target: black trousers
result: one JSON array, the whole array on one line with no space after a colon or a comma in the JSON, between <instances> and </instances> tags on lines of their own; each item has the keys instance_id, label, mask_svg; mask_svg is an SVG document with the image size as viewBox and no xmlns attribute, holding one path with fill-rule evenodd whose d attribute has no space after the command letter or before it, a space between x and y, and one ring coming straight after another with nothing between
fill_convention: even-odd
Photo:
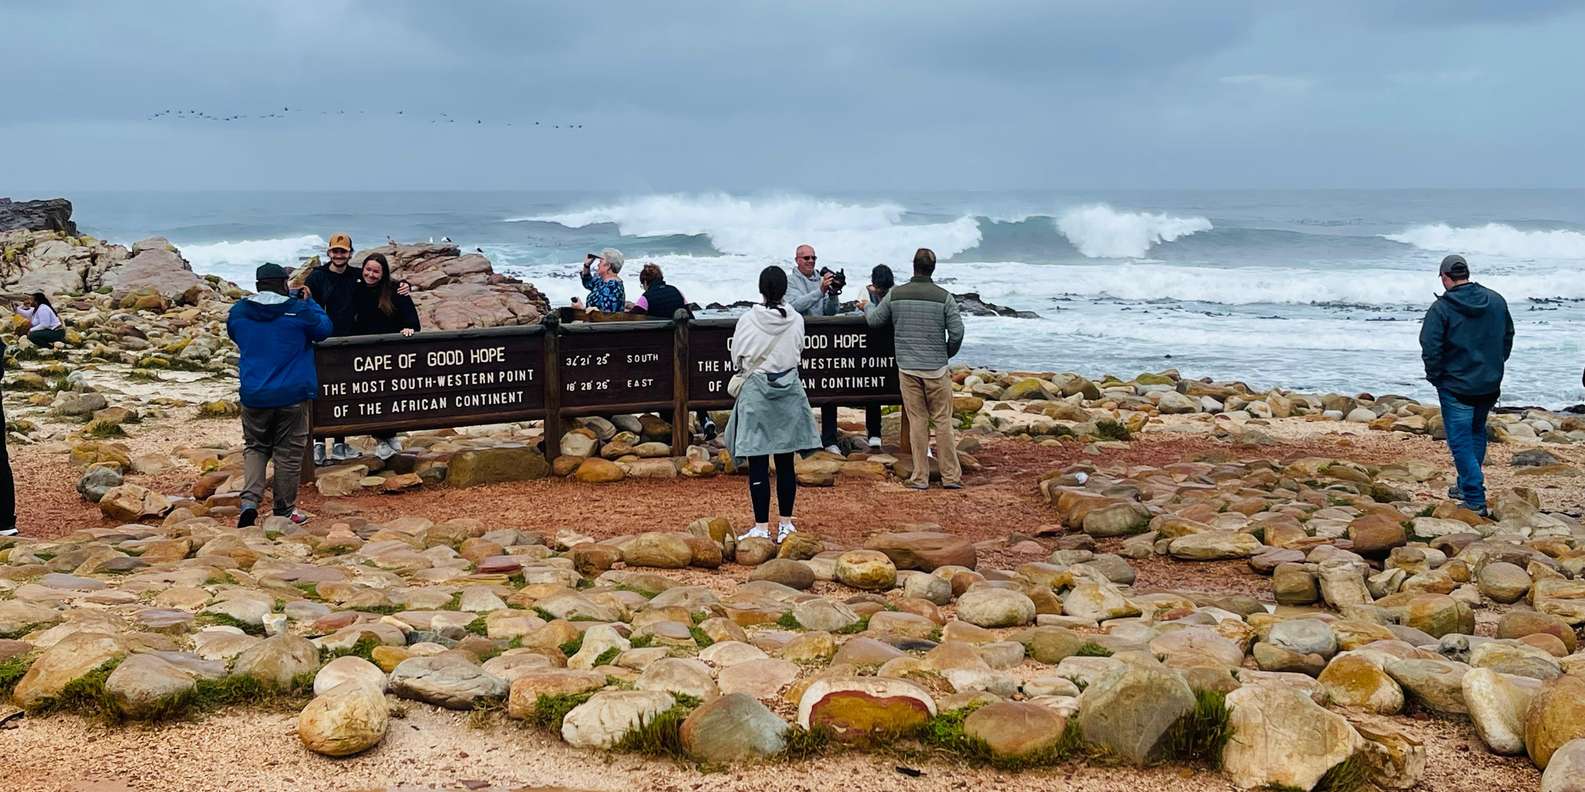
<instances>
[{"instance_id":1,"label":"black trousers","mask_svg":"<svg viewBox=\"0 0 1585 792\"><path fill-rule=\"evenodd\" d=\"M0 403L0 528L8 528L15 527L17 523L14 482L13 475L5 442L3 403Z\"/></svg>"},{"instance_id":2,"label":"black trousers","mask_svg":"<svg viewBox=\"0 0 1585 792\"><path fill-rule=\"evenodd\" d=\"M832 445L836 443L838 436L837 405L826 405L821 408L822 425L821 440L823 445ZM882 432L882 423L881 406L877 404L870 404L865 406L866 429L869 437L879 437Z\"/></svg>"},{"instance_id":3,"label":"black trousers","mask_svg":"<svg viewBox=\"0 0 1585 792\"><path fill-rule=\"evenodd\" d=\"M756 524L769 522L770 500L770 456L749 456L749 486ZM790 452L775 455L777 486L777 500L779 515L790 518L793 514L797 485L794 454Z\"/></svg>"}]
</instances>

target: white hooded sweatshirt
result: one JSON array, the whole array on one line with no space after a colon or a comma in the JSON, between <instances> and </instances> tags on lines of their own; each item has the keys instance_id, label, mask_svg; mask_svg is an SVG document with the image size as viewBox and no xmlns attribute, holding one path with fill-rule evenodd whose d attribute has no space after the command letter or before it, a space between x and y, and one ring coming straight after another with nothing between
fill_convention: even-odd
<instances>
[{"instance_id":1,"label":"white hooded sweatshirt","mask_svg":"<svg viewBox=\"0 0 1585 792\"><path fill-rule=\"evenodd\" d=\"M738 319L731 341L732 361L735 369L742 370L761 355L766 355L754 370L769 373L780 372L798 368L804 344L804 317L790 308L776 309L757 304Z\"/></svg>"}]
</instances>

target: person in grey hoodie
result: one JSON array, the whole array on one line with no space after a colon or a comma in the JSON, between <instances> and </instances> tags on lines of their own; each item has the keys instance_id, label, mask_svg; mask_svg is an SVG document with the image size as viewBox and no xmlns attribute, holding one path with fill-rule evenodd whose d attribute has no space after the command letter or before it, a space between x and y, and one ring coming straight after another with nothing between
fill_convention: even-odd
<instances>
[{"instance_id":1,"label":"person in grey hoodie","mask_svg":"<svg viewBox=\"0 0 1585 792\"><path fill-rule=\"evenodd\" d=\"M1513 348L1514 324L1503 296L1470 280L1470 270L1464 257L1452 254L1442 260L1438 272L1445 291L1428 310L1422 324L1420 342L1426 379L1436 387L1448 446L1457 471L1457 484L1449 492L1475 513L1486 515L1486 499L1482 467L1487 449L1487 417L1499 397L1506 362Z\"/></svg>"},{"instance_id":2,"label":"person in grey hoodie","mask_svg":"<svg viewBox=\"0 0 1585 792\"><path fill-rule=\"evenodd\" d=\"M906 486L918 490L928 489L929 475L928 444L931 424L936 428L937 458L944 488L961 489L961 471L956 449L952 409L953 389L947 363L959 350L964 338L964 327L955 298L931 280L937 261L932 250L920 247L914 256L912 280L891 289L878 304L865 306L866 322L872 327L893 326L903 410L909 422L913 472Z\"/></svg>"}]
</instances>

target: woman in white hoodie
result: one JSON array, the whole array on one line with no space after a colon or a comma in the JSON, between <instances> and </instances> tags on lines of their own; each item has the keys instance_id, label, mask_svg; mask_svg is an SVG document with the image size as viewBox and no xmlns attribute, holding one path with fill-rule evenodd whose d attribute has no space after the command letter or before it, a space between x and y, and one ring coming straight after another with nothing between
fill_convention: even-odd
<instances>
[{"instance_id":1,"label":"woman in white hoodie","mask_svg":"<svg viewBox=\"0 0 1585 792\"><path fill-rule=\"evenodd\" d=\"M779 523L776 539L779 543L794 531L792 518L796 493L795 452L819 446L819 432L798 373L804 341L804 317L783 305L788 287L787 275L780 267L765 268L759 276L759 290L765 302L754 306L738 319L731 342L733 366L747 376L736 398L724 435L726 447L737 462L747 459L755 526L740 538L769 537L770 459L775 458Z\"/></svg>"}]
</instances>

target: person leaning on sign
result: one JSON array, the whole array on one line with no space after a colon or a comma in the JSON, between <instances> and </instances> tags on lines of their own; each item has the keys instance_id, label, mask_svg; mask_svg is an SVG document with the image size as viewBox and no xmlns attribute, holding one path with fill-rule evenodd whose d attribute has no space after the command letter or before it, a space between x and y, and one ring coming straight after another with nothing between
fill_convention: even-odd
<instances>
[{"instance_id":1,"label":"person leaning on sign","mask_svg":"<svg viewBox=\"0 0 1585 792\"><path fill-rule=\"evenodd\" d=\"M724 432L724 444L735 460L747 459L755 526L740 538L769 538L770 458L775 458L780 519L776 541L780 542L795 531L792 520L797 486L794 453L814 446L818 437L813 415L798 372L804 341L804 317L784 305L789 278L783 269L771 265L760 273L759 288L763 301L738 318L730 344L736 374L728 388L736 399Z\"/></svg>"},{"instance_id":2,"label":"person leaning on sign","mask_svg":"<svg viewBox=\"0 0 1585 792\"><path fill-rule=\"evenodd\" d=\"M581 280L584 287L589 290L586 302L577 298L572 299L572 307L614 313L623 311L625 307L625 290L619 275L624 262L623 253L613 248L605 248L599 255L587 254L581 272Z\"/></svg>"},{"instance_id":3,"label":"person leaning on sign","mask_svg":"<svg viewBox=\"0 0 1585 792\"><path fill-rule=\"evenodd\" d=\"M361 277L353 296L351 308L352 317L348 326L348 335L398 334L409 337L420 329L420 320L412 298L398 293L397 287L390 274L389 263L383 254L376 252L367 255L360 269ZM395 433L376 434L376 456L383 460L401 452L402 446Z\"/></svg>"},{"instance_id":4,"label":"person leaning on sign","mask_svg":"<svg viewBox=\"0 0 1585 792\"><path fill-rule=\"evenodd\" d=\"M295 509L304 450L309 438L308 411L318 388L313 343L331 336L333 321L303 287L295 298L287 293L288 271L269 262L256 269L257 293L235 303L227 317L227 333L239 348L239 383L244 443L244 483L238 527L255 525L265 486L266 465L273 461L273 513L301 525L309 518Z\"/></svg>"},{"instance_id":5,"label":"person leaning on sign","mask_svg":"<svg viewBox=\"0 0 1585 792\"><path fill-rule=\"evenodd\" d=\"M639 280L643 293L636 302L632 304L631 310L642 312L652 319L663 320L673 320L677 310L688 310L687 300L676 287L666 283L661 267L653 263L646 263L639 273ZM716 427L707 410L699 409L694 412L701 431L707 441L716 437ZM673 412L664 409L659 416L669 424L673 419Z\"/></svg>"},{"instance_id":6,"label":"person leaning on sign","mask_svg":"<svg viewBox=\"0 0 1585 792\"><path fill-rule=\"evenodd\" d=\"M964 328L955 298L932 281L937 259L931 249L919 248L913 260L913 277L906 283L891 289L879 303L865 306L866 320L871 327L893 326L901 392L905 414L909 422L913 472L906 486L920 490L928 489L929 475L928 442L931 423L936 429L936 452L945 489L961 489L961 472L955 444L952 409L952 382L947 369L949 358L958 352L964 337Z\"/></svg>"}]
</instances>

